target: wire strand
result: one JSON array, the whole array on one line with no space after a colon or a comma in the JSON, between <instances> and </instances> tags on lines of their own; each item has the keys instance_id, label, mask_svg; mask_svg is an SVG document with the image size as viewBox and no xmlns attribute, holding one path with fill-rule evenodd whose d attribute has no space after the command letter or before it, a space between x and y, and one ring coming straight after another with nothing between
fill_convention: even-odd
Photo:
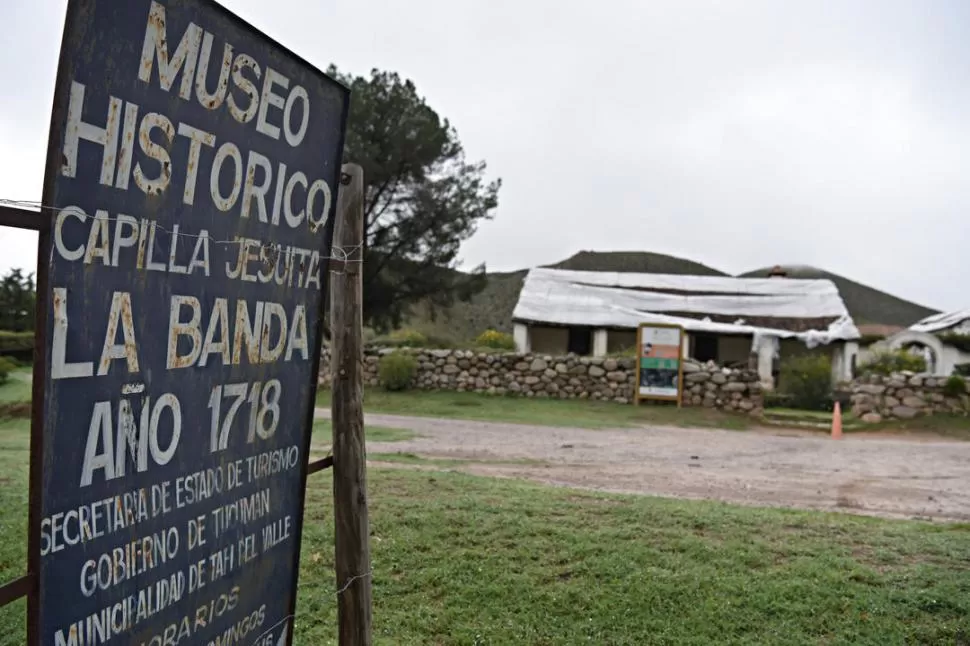
<instances>
[{"instance_id":1,"label":"wire strand","mask_svg":"<svg viewBox=\"0 0 970 646\"><path fill-rule=\"evenodd\" d=\"M150 220L150 226L156 231L162 231L177 239L186 239L197 240L201 238L207 239L211 244L224 245L239 245L255 239L239 236L231 240L221 240L213 238L207 234L193 234L166 228L154 220ZM339 246L331 246L331 256L320 256L320 260L334 260L344 263L363 263L362 251L364 246L362 244L346 248ZM36 201L0 198L0 205L31 210L36 209L42 212L59 212L77 207L55 207ZM261 243L259 249L274 249L284 245L275 243ZM110 222L129 221L116 217L101 217L97 220ZM358 254L362 257L353 257Z\"/></svg>"}]
</instances>

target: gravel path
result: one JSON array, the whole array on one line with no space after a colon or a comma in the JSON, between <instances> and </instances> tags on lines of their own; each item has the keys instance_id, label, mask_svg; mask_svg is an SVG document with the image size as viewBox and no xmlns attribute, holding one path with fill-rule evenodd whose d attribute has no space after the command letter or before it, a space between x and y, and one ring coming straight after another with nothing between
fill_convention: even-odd
<instances>
[{"instance_id":1,"label":"gravel path","mask_svg":"<svg viewBox=\"0 0 970 646\"><path fill-rule=\"evenodd\" d=\"M970 521L970 442L891 436L847 436L840 441L798 431L730 431L656 427L604 430L546 427L473 421L366 414L365 424L414 430L420 436L407 442L368 443L368 453L408 452L427 457L469 459L459 470L484 475L524 478L557 485L607 491L726 501L734 503L842 511L892 517L916 517L955 521ZM317 409L317 417L328 418L330 410Z\"/></svg>"}]
</instances>

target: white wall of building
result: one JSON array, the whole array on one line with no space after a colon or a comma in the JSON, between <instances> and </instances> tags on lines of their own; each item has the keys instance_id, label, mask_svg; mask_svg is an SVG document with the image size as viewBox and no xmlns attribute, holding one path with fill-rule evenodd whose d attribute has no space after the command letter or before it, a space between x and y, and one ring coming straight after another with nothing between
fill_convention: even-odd
<instances>
[{"instance_id":1,"label":"white wall of building","mask_svg":"<svg viewBox=\"0 0 970 646\"><path fill-rule=\"evenodd\" d=\"M875 357L878 353L893 350L898 350L910 344L917 344L931 349L933 361L928 371L935 376L950 376L957 364L970 363L970 354L963 352L956 348L944 344L936 335L907 329L859 351L857 363L860 366Z\"/></svg>"}]
</instances>

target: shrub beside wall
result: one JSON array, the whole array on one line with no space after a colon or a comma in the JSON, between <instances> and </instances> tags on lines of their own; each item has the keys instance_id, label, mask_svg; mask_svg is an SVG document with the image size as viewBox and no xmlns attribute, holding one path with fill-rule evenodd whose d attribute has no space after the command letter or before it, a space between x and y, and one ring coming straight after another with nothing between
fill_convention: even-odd
<instances>
[{"instance_id":1,"label":"shrub beside wall","mask_svg":"<svg viewBox=\"0 0 970 646\"><path fill-rule=\"evenodd\" d=\"M786 398L786 405L795 408L807 410L830 410L832 405L832 365L830 357L826 354L807 354L788 358L782 363L780 373L781 392Z\"/></svg>"},{"instance_id":2,"label":"shrub beside wall","mask_svg":"<svg viewBox=\"0 0 970 646\"><path fill-rule=\"evenodd\" d=\"M864 375L876 375L889 376L895 373L907 372L922 373L927 370L927 364L923 357L913 354L903 349L878 352L867 362L859 367L859 374Z\"/></svg>"},{"instance_id":3,"label":"shrub beside wall","mask_svg":"<svg viewBox=\"0 0 970 646\"><path fill-rule=\"evenodd\" d=\"M379 380L385 389L391 391L402 391L411 387L417 371L417 362L414 356L400 351L396 351L382 357L378 363Z\"/></svg>"},{"instance_id":4,"label":"shrub beside wall","mask_svg":"<svg viewBox=\"0 0 970 646\"><path fill-rule=\"evenodd\" d=\"M477 346L484 348L512 351L516 348L514 339L512 335L492 330L487 330L477 337L476 342Z\"/></svg>"}]
</instances>

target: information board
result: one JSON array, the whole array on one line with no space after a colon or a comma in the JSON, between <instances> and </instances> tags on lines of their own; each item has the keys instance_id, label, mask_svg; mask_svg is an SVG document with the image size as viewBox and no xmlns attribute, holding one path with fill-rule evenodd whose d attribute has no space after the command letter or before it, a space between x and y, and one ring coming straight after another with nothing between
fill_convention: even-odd
<instances>
[{"instance_id":1,"label":"information board","mask_svg":"<svg viewBox=\"0 0 970 646\"><path fill-rule=\"evenodd\" d=\"M655 399L680 401L682 390L682 359L683 329L677 326L658 324L641 324L638 329L637 338L637 388L636 399Z\"/></svg>"},{"instance_id":2,"label":"information board","mask_svg":"<svg viewBox=\"0 0 970 646\"><path fill-rule=\"evenodd\" d=\"M43 199L51 217L44 401L40 545L39 634L43 645L95 645L284 644L291 640L312 410L349 90L216 5L205 0L69 0L55 95Z\"/></svg>"}]
</instances>

